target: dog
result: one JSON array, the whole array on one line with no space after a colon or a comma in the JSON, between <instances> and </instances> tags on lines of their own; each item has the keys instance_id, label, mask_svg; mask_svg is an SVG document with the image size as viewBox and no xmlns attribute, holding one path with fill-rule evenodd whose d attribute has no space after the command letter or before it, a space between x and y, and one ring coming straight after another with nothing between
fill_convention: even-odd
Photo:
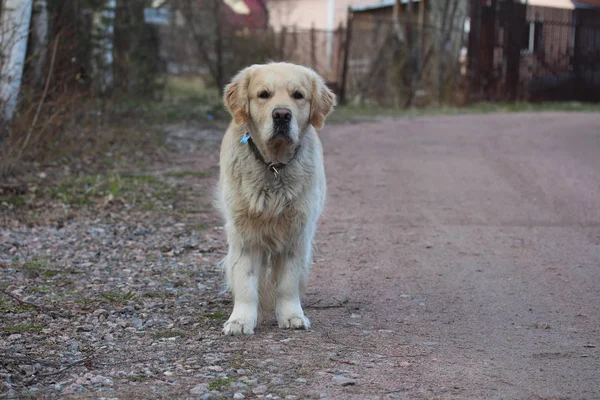
<instances>
[{"instance_id":1,"label":"dog","mask_svg":"<svg viewBox=\"0 0 600 400\"><path fill-rule=\"evenodd\" d=\"M270 63L250 66L240 71L225 88L223 100L233 119L222 140L220 155L220 173L217 191L217 207L224 218L228 244L228 252L223 261L227 283L232 292L234 300L233 311L222 329L225 335L253 334L259 319L267 309L274 306L279 328L310 329L310 322L302 308L300 298L306 286L312 255L312 244L317 222L325 204L326 188L322 146L316 131L336 106L336 97L317 73L306 67L288 63Z\"/></svg>"}]
</instances>

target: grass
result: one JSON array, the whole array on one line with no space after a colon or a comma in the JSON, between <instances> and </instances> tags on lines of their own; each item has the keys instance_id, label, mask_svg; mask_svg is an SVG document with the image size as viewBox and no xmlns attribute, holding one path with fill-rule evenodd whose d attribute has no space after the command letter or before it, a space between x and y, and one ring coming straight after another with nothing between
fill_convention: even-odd
<instances>
[{"instance_id":1,"label":"grass","mask_svg":"<svg viewBox=\"0 0 600 400\"><path fill-rule=\"evenodd\" d=\"M101 201L121 199L131 203L141 205L143 209L155 209L154 200L167 201L173 200L177 194L175 188L164 183L154 176L146 175L122 175L118 173L109 174L83 175L76 175L68 177L50 191L51 196L65 204L82 206Z\"/></svg>"},{"instance_id":2,"label":"grass","mask_svg":"<svg viewBox=\"0 0 600 400\"><path fill-rule=\"evenodd\" d=\"M213 311L215 312L203 314L204 317L215 321L223 322L227 320L228 316L227 312L221 311Z\"/></svg>"},{"instance_id":3,"label":"grass","mask_svg":"<svg viewBox=\"0 0 600 400\"><path fill-rule=\"evenodd\" d=\"M127 293L111 292L106 292L100 293L100 296L107 301L112 304L122 304L132 300L136 297L136 293L132 291L128 291Z\"/></svg>"},{"instance_id":4,"label":"grass","mask_svg":"<svg viewBox=\"0 0 600 400\"><path fill-rule=\"evenodd\" d=\"M204 178L212 176L213 172L211 171L176 171L174 172L170 172L166 174L167 176L177 178L193 177L200 178Z\"/></svg>"},{"instance_id":5,"label":"grass","mask_svg":"<svg viewBox=\"0 0 600 400\"><path fill-rule=\"evenodd\" d=\"M215 390L219 390L223 387L225 386L226 387L230 385L234 382L234 378L218 378L214 380L209 384L208 388L210 391Z\"/></svg>"},{"instance_id":6,"label":"grass","mask_svg":"<svg viewBox=\"0 0 600 400\"><path fill-rule=\"evenodd\" d=\"M166 78L163 101L157 101L150 99L128 98L121 99L113 108L116 115L129 118L134 117L140 118L148 122L164 123L169 122L178 122L192 120L200 121L223 120L228 119L228 114L223 106L219 89L206 87L201 77L192 77L170 76Z\"/></svg>"},{"instance_id":7,"label":"grass","mask_svg":"<svg viewBox=\"0 0 600 400\"><path fill-rule=\"evenodd\" d=\"M11 196L0 196L0 204L5 204L11 206L21 206L25 205L25 198L22 196L13 195Z\"/></svg>"},{"instance_id":8,"label":"grass","mask_svg":"<svg viewBox=\"0 0 600 400\"><path fill-rule=\"evenodd\" d=\"M32 311L36 309L33 305L25 304L20 304L15 301L11 302L7 301L3 298L0 297L0 313L7 313L18 314Z\"/></svg>"},{"instance_id":9,"label":"grass","mask_svg":"<svg viewBox=\"0 0 600 400\"><path fill-rule=\"evenodd\" d=\"M32 258L31 260L24 262L20 265L15 265L14 268L22 270L25 275L31 278L43 277L46 278L53 278L62 273L62 271L57 270L48 268L48 260L40 258Z\"/></svg>"},{"instance_id":10,"label":"grass","mask_svg":"<svg viewBox=\"0 0 600 400\"><path fill-rule=\"evenodd\" d=\"M431 107L404 109L398 109L366 105L339 105L335 110L328 118L328 123L353 123L373 120L377 117L412 117L428 115L447 115L480 114L507 112L543 112L552 111L575 112L600 112L600 104L591 103L569 102L525 103L521 102L511 103L487 103L483 102L473 104L463 107Z\"/></svg>"},{"instance_id":11,"label":"grass","mask_svg":"<svg viewBox=\"0 0 600 400\"><path fill-rule=\"evenodd\" d=\"M12 325L3 327L2 330L4 333L11 334L21 333L31 331L39 331L44 328L44 325L36 324L19 324L15 325Z\"/></svg>"}]
</instances>

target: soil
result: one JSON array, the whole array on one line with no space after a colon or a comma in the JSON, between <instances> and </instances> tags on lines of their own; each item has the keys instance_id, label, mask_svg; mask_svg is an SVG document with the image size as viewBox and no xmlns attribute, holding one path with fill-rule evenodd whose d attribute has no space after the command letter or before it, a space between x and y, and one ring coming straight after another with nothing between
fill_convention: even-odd
<instances>
[{"instance_id":1,"label":"soil","mask_svg":"<svg viewBox=\"0 0 600 400\"><path fill-rule=\"evenodd\" d=\"M107 199L81 207L62 205L55 200L22 209L4 206L0 231L1 324L0 341L0 371L4 398L181 398L479 399L600 399L600 115L581 113L541 113L419 117L328 126L322 130L328 183L328 203L316 237L314 266L304 304L312 326L310 331L278 330L274 318L267 319L252 337L223 337L219 330L232 305L217 265L226 250L221 223L210 206L210 192L217 179L215 173L196 174L192 171L215 171L219 131L202 132L194 128L172 129L169 138L178 150L166 160L144 170L175 194L148 208L128 199Z\"/></svg>"}]
</instances>

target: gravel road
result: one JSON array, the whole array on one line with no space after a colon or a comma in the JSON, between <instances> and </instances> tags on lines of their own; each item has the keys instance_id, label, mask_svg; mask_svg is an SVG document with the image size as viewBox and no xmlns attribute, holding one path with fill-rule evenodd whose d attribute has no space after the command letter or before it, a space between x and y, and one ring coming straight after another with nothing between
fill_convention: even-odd
<instances>
[{"instance_id":1,"label":"gravel road","mask_svg":"<svg viewBox=\"0 0 600 400\"><path fill-rule=\"evenodd\" d=\"M245 398L418 399L600 399L600 115L580 113L536 113L422 117L328 126L322 130L328 181L328 203L316 238L314 267L304 305L312 323L312 331L281 331L272 317L260 326L255 337L231 338L221 336L220 328L232 305L216 265L226 249L220 221L210 206L210 191L216 180L216 151L221 133L218 129L199 134L196 128L172 130L166 138L176 144L177 154L129 178L128 185L161 201L146 202L130 188L121 199L104 196L82 206L66 205L56 199L26 200L24 205L3 205L0 221L0 313L0 377L4 383L0 398L139 398L240 399Z\"/></svg>"}]
</instances>

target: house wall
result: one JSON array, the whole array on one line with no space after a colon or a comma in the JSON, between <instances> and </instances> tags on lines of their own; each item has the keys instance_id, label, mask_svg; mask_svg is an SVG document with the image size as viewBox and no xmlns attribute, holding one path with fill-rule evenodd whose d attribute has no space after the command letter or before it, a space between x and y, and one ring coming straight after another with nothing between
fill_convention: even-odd
<instances>
[{"instance_id":1,"label":"house wall","mask_svg":"<svg viewBox=\"0 0 600 400\"><path fill-rule=\"evenodd\" d=\"M284 26L290 27L295 26L299 29L309 29L314 26L318 30L336 29L341 24L345 26L348 14L348 6L378 4L382 0L332 0L331 5L329 0L271 0L268 2L270 23L273 28L278 31ZM330 15L330 11L333 11L333 16Z\"/></svg>"}]
</instances>

